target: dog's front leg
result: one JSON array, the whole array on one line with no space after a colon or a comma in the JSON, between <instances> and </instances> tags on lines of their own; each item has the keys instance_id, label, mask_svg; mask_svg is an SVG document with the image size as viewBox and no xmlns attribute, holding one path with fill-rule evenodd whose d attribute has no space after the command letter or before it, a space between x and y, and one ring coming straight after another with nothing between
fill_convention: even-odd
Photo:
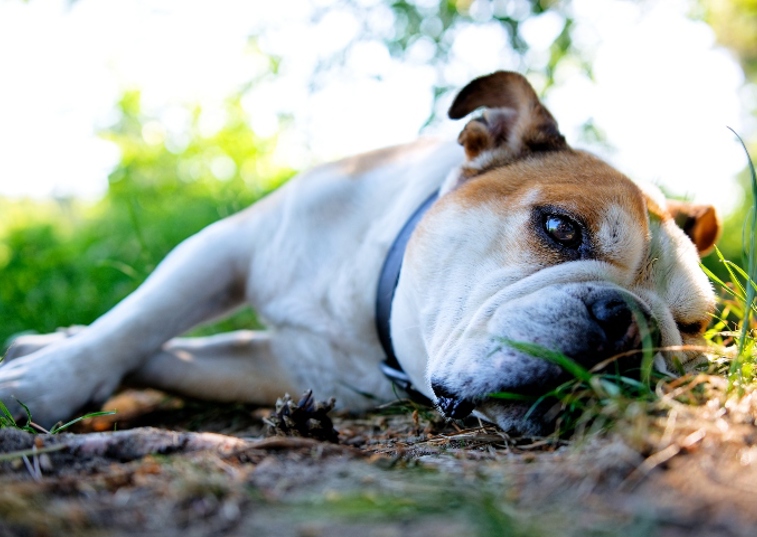
<instances>
[{"instance_id":1,"label":"dog's front leg","mask_svg":"<svg viewBox=\"0 0 757 537\"><path fill-rule=\"evenodd\" d=\"M272 404L284 393L298 393L299 389L284 357L297 356L296 350L287 345L289 338L280 334L263 331L238 330L204 337L187 337L171 339L133 371L128 373L124 379L124 385L141 388L153 388L180 395L215 401ZM20 336L11 346L3 359L11 361L36 352L45 347L56 344L75 335L85 327L75 326L50 334Z\"/></svg>"},{"instance_id":2,"label":"dog's front leg","mask_svg":"<svg viewBox=\"0 0 757 537\"><path fill-rule=\"evenodd\" d=\"M181 395L213 401L250 403L273 405L283 393L299 394L300 388L285 358L292 355L290 343L276 333L258 331L241 330L204 337L175 338L166 343L160 350L124 379L124 383L130 386L154 388Z\"/></svg>"},{"instance_id":3,"label":"dog's front leg","mask_svg":"<svg viewBox=\"0 0 757 537\"><path fill-rule=\"evenodd\" d=\"M0 367L0 399L17 414L21 409L14 399L25 404L31 409L34 421L46 426L70 416L78 409L90 401L100 402L107 398L120 383L125 374L140 367L147 358L155 354L166 341L199 323L224 313L242 303L251 248L244 248L251 218L244 213L212 225L179 245L158 267L139 289L95 322L72 337L60 341Z\"/></svg>"}]
</instances>

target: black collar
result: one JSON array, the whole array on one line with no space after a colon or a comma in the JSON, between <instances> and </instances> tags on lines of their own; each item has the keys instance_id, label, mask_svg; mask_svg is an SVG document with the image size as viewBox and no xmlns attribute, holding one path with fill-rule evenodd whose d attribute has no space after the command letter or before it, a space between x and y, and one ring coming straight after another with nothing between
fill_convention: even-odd
<instances>
[{"instance_id":1,"label":"black collar","mask_svg":"<svg viewBox=\"0 0 757 537\"><path fill-rule=\"evenodd\" d=\"M428 399L414 388L409 377L402 369L394 352L391 339L390 322L392 303L399 278L402 263L406 247L412 233L420 220L425 213L438 198L440 192L436 191L418 207L405 224L395 239L388 252L380 273L378 287L376 305L376 325L380 342L386 354L386 358L380 365L382 372L397 386L407 393L413 401L425 404L432 404Z\"/></svg>"}]
</instances>

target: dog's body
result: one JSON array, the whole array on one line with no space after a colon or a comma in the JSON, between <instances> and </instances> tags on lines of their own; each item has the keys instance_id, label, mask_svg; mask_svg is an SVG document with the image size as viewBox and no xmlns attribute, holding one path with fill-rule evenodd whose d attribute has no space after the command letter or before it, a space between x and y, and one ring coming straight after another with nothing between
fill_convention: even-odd
<instances>
[{"instance_id":1,"label":"dog's body","mask_svg":"<svg viewBox=\"0 0 757 537\"><path fill-rule=\"evenodd\" d=\"M409 241L392 306L391 339L399 361L418 390L437 403L446 416L465 416L472 410L508 429L538 430L523 419L525 405L497 402L488 395L501 390L535 394L562 379L562 369L519 350L510 342L525 342L560 351L588 368L613 355L639 349L647 324L665 347L699 342L713 305L712 290L698 266L697 252L665 208L604 162L567 147L552 118L521 76L500 72L474 81L458 96L450 116L461 117L482 105L492 108L466 126L457 144L422 141L322 166L293 180L246 211L212 225L177 247L135 293L88 327L70 337L60 334L21 337L8 353L14 360L0 368L0 400L10 403L12 396L29 406L36 421L48 424L67 417L87 402L105 400L124 380L200 398L269 404L285 392L299 393L311 387L318 397L335 396L341 406L359 411L396 396L390 381L379 372L384 355L375 328L376 283L389 247L414 210L437 189L441 195L422 219ZM173 338L248 301L271 329L264 333L243 331L206 338ZM713 243L719 227L709 208L689 218L688 231L703 251ZM658 366L692 359L692 352L659 353Z\"/></svg>"}]
</instances>

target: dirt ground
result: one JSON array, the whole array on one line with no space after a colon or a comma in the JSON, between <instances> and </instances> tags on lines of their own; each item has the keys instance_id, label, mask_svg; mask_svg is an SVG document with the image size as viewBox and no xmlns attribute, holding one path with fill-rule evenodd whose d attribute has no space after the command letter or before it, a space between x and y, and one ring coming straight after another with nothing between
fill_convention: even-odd
<instances>
[{"instance_id":1,"label":"dirt ground","mask_svg":"<svg viewBox=\"0 0 757 537\"><path fill-rule=\"evenodd\" d=\"M714 403L693 411L670 412L662 418L654 440L637 443L629 430L610 435L593 435L583 442L511 437L476 421L446 422L431 410L400 403L365 416L333 415L339 444L298 437L269 436L263 419L272 410L236 405L217 405L177 399L152 391L127 391L105 406L118 407L118 415L85 420L74 433L35 436L15 429L0 429L0 453L7 454L0 464L0 536L93 535L144 535L179 536L234 535L318 537L461 536L753 536L757 534L757 435L750 401L739 406Z\"/></svg>"}]
</instances>

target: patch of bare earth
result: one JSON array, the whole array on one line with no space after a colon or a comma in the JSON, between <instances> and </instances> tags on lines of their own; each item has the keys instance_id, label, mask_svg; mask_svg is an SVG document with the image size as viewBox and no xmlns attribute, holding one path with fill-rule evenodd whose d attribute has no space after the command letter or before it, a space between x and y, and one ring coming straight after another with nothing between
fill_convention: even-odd
<instances>
[{"instance_id":1,"label":"patch of bare earth","mask_svg":"<svg viewBox=\"0 0 757 537\"><path fill-rule=\"evenodd\" d=\"M704 406L673 405L657 417L622 421L614 435L590 435L582 443L511 437L475 421L445 423L431 410L399 404L365 416L334 415L334 424L340 435L338 444L297 437L267 436L263 419L271 411L238 405L222 406L170 398L156 392L129 391L107 404L120 410L116 416L87 420L76 432L37 436L11 429L0 430L0 453L13 454L0 463L0 535L153 535L185 537L211 535L341 536L566 535L752 536L757 534L757 430L754 425L756 405L749 396L738 401L715 396Z\"/></svg>"}]
</instances>

